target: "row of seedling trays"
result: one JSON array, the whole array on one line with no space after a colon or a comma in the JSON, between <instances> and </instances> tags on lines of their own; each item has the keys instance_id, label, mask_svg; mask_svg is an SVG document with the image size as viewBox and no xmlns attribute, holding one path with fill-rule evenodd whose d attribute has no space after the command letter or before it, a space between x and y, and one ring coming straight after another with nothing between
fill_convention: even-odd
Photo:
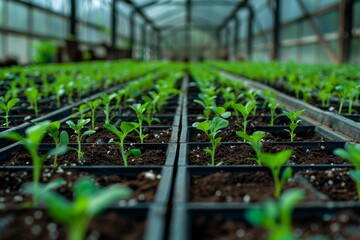
<instances>
[{"instance_id":1,"label":"row of seedling trays","mask_svg":"<svg viewBox=\"0 0 360 240\"><path fill-rule=\"evenodd\" d=\"M320 126L315 126L301 118L302 110L291 111L275 103L276 96L264 91L258 92L244 88L242 82L208 76L204 71L210 71L205 68L193 67L191 71L193 78L188 81L182 117L182 130L180 140L180 152L175 186L170 238L178 240L194 239L357 239L360 227L359 196L360 176L359 171L360 157L360 146L348 143L346 139Z\"/></svg>"},{"instance_id":2,"label":"row of seedling trays","mask_svg":"<svg viewBox=\"0 0 360 240\"><path fill-rule=\"evenodd\" d=\"M148 77L139 78L123 85L92 96L69 106L30 121L16 126L14 119L22 119L23 109L15 109L10 117L10 128L5 128L2 132L0 161L2 166L0 170L0 239L70 239L74 240L87 239L163 239L165 234L167 207L169 201L177 147L178 131L181 110L179 104L182 100L179 89L181 85L182 72L170 72L155 80ZM39 109L45 114L45 109Z\"/></svg>"}]
</instances>

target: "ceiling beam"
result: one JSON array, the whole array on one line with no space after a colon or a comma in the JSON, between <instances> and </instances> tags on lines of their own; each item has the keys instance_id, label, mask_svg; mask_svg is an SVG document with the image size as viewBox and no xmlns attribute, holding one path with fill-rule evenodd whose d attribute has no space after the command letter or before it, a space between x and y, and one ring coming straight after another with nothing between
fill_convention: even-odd
<instances>
[{"instance_id":1,"label":"ceiling beam","mask_svg":"<svg viewBox=\"0 0 360 240\"><path fill-rule=\"evenodd\" d=\"M234 0L219 0L215 1L194 1L192 4L192 5L197 6L230 6L234 5ZM182 0L181 2L177 1L173 1L169 0L170 1L154 1L143 5L138 7L146 6L144 8L157 6L164 5L184 5L184 3ZM150 6L147 6L148 5Z\"/></svg>"},{"instance_id":2,"label":"ceiling beam","mask_svg":"<svg viewBox=\"0 0 360 240\"><path fill-rule=\"evenodd\" d=\"M218 30L219 31L228 24L229 21L235 17L236 17L237 14L239 10L247 5L248 0L243 0L239 2L238 5L236 5L232 12L228 15L229 16L225 18L223 22L219 25Z\"/></svg>"},{"instance_id":3,"label":"ceiling beam","mask_svg":"<svg viewBox=\"0 0 360 240\"><path fill-rule=\"evenodd\" d=\"M143 18L145 22L146 22L153 27L153 29L157 31L158 30L159 30L158 28L152 20L145 14L144 13L141 8L140 8L131 0L120 0L123 2L128 4L133 8L133 12L132 14L136 12L137 13Z\"/></svg>"}]
</instances>

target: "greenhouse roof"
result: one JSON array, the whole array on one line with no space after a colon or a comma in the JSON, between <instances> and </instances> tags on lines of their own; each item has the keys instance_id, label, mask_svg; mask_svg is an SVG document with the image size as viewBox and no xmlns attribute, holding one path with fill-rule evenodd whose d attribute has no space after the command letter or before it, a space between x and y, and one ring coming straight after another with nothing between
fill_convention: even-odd
<instances>
[{"instance_id":1,"label":"greenhouse roof","mask_svg":"<svg viewBox=\"0 0 360 240\"><path fill-rule=\"evenodd\" d=\"M132 0L133 4L140 9L149 19L153 21L157 28L164 30L177 29L186 26L196 27L201 29L214 30L220 26L233 14L241 7L246 6L247 0L238 1L236 0Z\"/></svg>"}]
</instances>

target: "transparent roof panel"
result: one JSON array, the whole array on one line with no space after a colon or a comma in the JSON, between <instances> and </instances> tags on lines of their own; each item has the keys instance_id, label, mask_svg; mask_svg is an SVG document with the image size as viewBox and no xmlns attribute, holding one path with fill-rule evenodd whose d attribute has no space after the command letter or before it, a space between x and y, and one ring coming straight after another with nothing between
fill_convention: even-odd
<instances>
[{"instance_id":1,"label":"transparent roof panel","mask_svg":"<svg viewBox=\"0 0 360 240\"><path fill-rule=\"evenodd\" d=\"M149 17L154 22L157 27L162 28L171 29L178 26L184 26L186 23L186 18L187 14L186 9L186 4L187 0L133 0L134 4L142 9L145 15ZM244 0L191 0L191 26L207 29L213 29L221 25L226 18L231 14L237 5ZM263 2L263 0L258 1Z\"/></svg>"}]
</instances>

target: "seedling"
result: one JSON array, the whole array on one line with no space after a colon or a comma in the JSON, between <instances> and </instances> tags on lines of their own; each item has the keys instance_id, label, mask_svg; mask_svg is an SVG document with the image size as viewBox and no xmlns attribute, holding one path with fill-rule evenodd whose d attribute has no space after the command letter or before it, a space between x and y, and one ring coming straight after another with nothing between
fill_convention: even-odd
<instances>
[{"instance_id":1,"label":"seedling","mask_svg":"<svg viewBox=\"0 0 360 240\"><path fill-rule=\"evenodd\" d=\"M252 135L248 135L241 131L237 131L236 134L241 138L242 138L248 142L256 153L256 157L255 159L258 165L260 166L262 165L259 155L260 157L261 151L262 153L263 141L265 136L265 132L259 131L254 132Z\"/></svg>"},{"instance_id":2,"label":"seedling","mask_svg":"<svg viewBox=\"0 0 360 240\"><path fill-rule=\"evenodd\" d=\"M69 200L55 192L51 191L44 191L45 185L36 186L31 184L24 185L24 190L30 193L35 193L40 196L42 201L46 204L48 213L52 218L60 223L65 227L67 234L69 240L83 240L86 238L86 234L89 225L92 219L108 207L115 201L121 200L130 196L132 193L131 189L119 185L115 185L103 188L97 185L94 180L88 177L83 177L76 181L73 186L74 198L74 202L70 202Z\"/></svg>"},{"instance_id":3,"label":"seedling","mask_svg":"<svg viewBox=\"0 0 360 240\"><path fill-rule=\"evenodd\" d=\"M242 114L243 118L243 131L246 135L247 131L247 126L249 122L247 119L248 119L248 117L251 113L256 105L256 102L254 101L248 101L245 106L243 104L239 103L235 104L232 106L235 112L239 112ZM238 119L237 119L238 121L240 120Z\"/></svg>"},{"instance_id":4,"label":"seedling","mask_svg":"<svg viewBox=\"0 0 360 240\"><path fill-rule=\"evenodd\" d=\"M215 166L215 154L217 146L219 145L221 141L221 137L216 137L217 134L221 132L221 129L228 127L229 123L228 121L222 118L218 117L214 117L214 119L210 121L205 121L200 123L198 122L194 122L192 126L199 130L204 132L208 137L210 140L211 145L210 149L209 147L204 149L205 152L211 155L211 162L210 166ZM224 162L220 162L216 164L216 166L220 166Z\"/></svg>"},{"instance_id":5,"label":"seedling","mask_svg":"<svg viewBox=\"0 0 360 240\"><path fill-rule=\"evenodd\" d=\"M358 198L360 201L360 144L348 144L345 149L339 148L338 148L334 150L334 154L343 158L350 162L350 163L354 165L355 170L351 170L350 173L351 178L356 182L356 183Z\"/></svg>"},{"instance_id":6,"label":"seedling","mask_svg":"<svg viewBox=\"0 0 360 240\"><path fill-rule=\"evenodd\" d=\"M84 155L84 154L81 149L81 143L84 136L86 136L94 134L97 131L93 130L88 130L83 132L82 130L85 126L87 124L90 122L90 119L79 119L76 124L71 120L66 121L66 124L73 130L74 130L75 135L76 135L78 147L77 149L73 149L77 152L78 158L78 160L81 161Z\"/></svg>"},{"instance_id":7,"label":"seedling","mask_svg":"<svg viewBox=\"0 0 360 240\"><path fill-rule=\"evenodd\" d=\"M252 224L266 229L268 230L268 240L293 240L297 239L293 236L292 215L295 207L304 197L304 191L300 189L290 189L282 194L278 202L270 201L266 201L261 208L253 208L246 211L245 216L247 220Z\"/></svg>"},{"instance_id":8,"label":"seedling","mask_svg":"<svg viewBox=\"0 0 360 240\"><path fill-rule=\"evenodd\" d=\"M9 113L11 109L12 108L21 100L17 98L13 98L15 99L9 99L11 100L7 101L4 99L0 99L0 110L5 112L5 116L0 116L1 117L5 119L5 126L8 127L9 127Z\"/></svg>"},{"instance_id":9,"label":"seedling","mask_svg":"<svg viewBox=\"0 0 360 240\"><path fill-rule=\"evenodd\" d=\"M140 142L143 143L144 143L144 139L149 136L147 134L143 134L143 128L142 130L144 118L144 112L146 111L147 107L149 104L149 102L147 102L143 104L134 104L130 106L135 112L137 116L139 128L136 130L138 133L140 138Z\"/></svg>"},{"instance_id":10,"label":"seedling","mask_svg":"<svg viewBox=\"0 0 360 240\"><path fill-rule=\"evenodd\" d=\"M343 86L341 85L339 85L335 87L336 92L339 98L340 104L339 102L339 107L338 111L340 115L342 112L343 106L346 100L347 92L346 93L346 88Z\"/></svg>"},{"instance_id":11,"label":"seedling","mask_svg":"<svg viewBox=\"0 0 360 240\"><path fill-rule=\"evenodd\" d=\"M301 122L301 120L295 120L306 110L299 110L295 112L291 111L284 111L284 115L288 117L290 121L289 129L285 129L285 131L289 132L290 136L290 141L293 142L295 137L296 137L295 130L298 126L299 122Z\"/></svg>"},{"instance_id":12,"label":"seedling","mask_svg":"<svg viewBox=\"0 0 360 240\"><path fill-rule=\"evenodd\" d=\"M40 179L40 174L43 163L45 158L39 156L39 148L42 140L51 122L46 121L37 124L26 129L25 132L26 136L24 137L20 135L20 134L16 132L11 132L7 133L2 137L17 141L19 141L25 148L29 153L31 155L33 167L33 186L38 187ZM58 148L50 151L48 154L53 155L57 155L65 152L67 148ZM38 201L39 197L37 193L34 192L32 201L34 207L38 206Z\"/></svg>"},{"instance_id":13,"label":"seedling","mask_svg":"<svg viewBox=\"0 0 360 240\"><path fill-rule=\"evenodd\" d=\"M39 93L38 89L34 87L32 87L25 90L25 94L27 97L30 104L30 108L34 110L36 116L37 114L38 116L39 111L38 107Z\"/></svg>"},{"instance_id":14,"label":"seedling","mask_svg":"<svg viewBox=\"0 0 360 240\"><path fill-rule=\"evenodd\" d=\"M126 138L128 134L135 130L139 128L139 124L135 122L127 122L123 121L120 125L120 130L117 129L114 125L110 124L105 124L104 127L119 137L119 141L114 141L112 138L111 142L113 142L119 145L121 152L122 157L124 162L124 166L128 166L127 158L131 155L133 155L136 157L140 157L141 153L140 149L133 149L126 151L125 150L124 143Z\"/></svg>"},{"instance_id":15,"label":"seedling","mask_svg":"<svg viewBox=\"0 0 360 240\"><path fill-rule=\"evenodd\" d=\"M95 119L96 121L95 114L96 110L99 105L101 101L100 99L97 99L93 101L90 101L86 103L89 108L90 108L91 112L91 129L94 130L95 128Z\"/></svg>"},{"instance_id":16,"label":"seedling","mask_svg":"<svg viewBox=\"0 0 360 240\"><path fill-rule=\"evenodd\" d=\"M270 119L269 126L274 126L274 122L276 118L280 116L279 114L279 116L275 116L276 112L276 110L279 106L280 108L280 104L277 103L274 99L270 99L269 102L268 106L270 109Z\"/></svg>"},{"instance_id":17,"label":"seedling","mask_svg":"<svg viewBox=\"0 0 360 240\"><path fill-rule=\"evenodd\" d=\"M352 114L353 110L352 108L354 101L358 96L359 98L360 92L360 85L357 85L356 87L349 90L348 93L349 106L348 109L348 114Z\"/></svg>"},{"instance_id":18,"label":"seedling","mask_svg":"<svg viewBox=\"0 0 360 240\"><path fill-rule=\"evenodd\" d=\"M65 131L61 131L60 133L60 121L57 121L50 123L48 127L47 132L53 139L55 144L56 149L58 149L62 146L65 147L68 145L69 141L69 137L67 132ZM58 166L57 161L57 159L58 155L56 154L54 155L54 159L53 166L54 168Z\"/></svg>"},{"instance_id":19,"label":"seedling","mask_svg":"<svg viewBox=\"0 0 360 240\"><path fill-rule=\"evenodd\" d=\"M111 119L110 118L110 114L113 109L113 107L110 107L110 104L112 100L116 97L116 94L106 95L108 94L103 93L101 96L102 102L104 106L103 113L104 111L105 117L105 124L109 124Z\"/></svg>"},{"instance_id":20,"label":"seedling","mask_svg":"<svg viewBox=\"0 0 360 240\"><path fill-rule=\"evenodd\" d=\"M259 156L260 162L269 168L272 174L274 181L275 188L274 195L275 198L279 198L283 184L290 178L292 177L292 170L290 167L286 167L282 173L283 174L280 174L281 168L288 160L292 155L292 150L285 150L280 152L272 154L270 153L260 153Z\"/></svg>"}]
</instances>

